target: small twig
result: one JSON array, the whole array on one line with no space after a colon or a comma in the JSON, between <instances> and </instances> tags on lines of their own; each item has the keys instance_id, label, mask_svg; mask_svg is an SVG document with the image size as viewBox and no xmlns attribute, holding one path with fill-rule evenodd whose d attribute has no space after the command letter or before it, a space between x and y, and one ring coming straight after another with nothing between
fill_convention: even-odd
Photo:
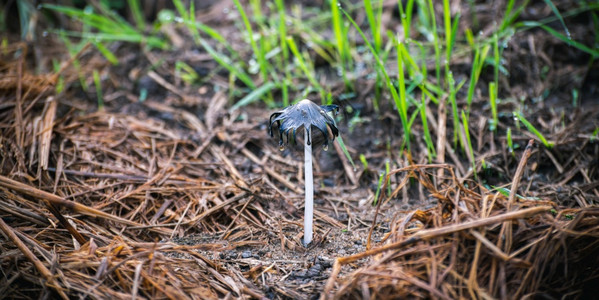
<instances>
[{"instance_id":1,"label":"small twig","mask_svg":"<svg viewBox=\"0 0 599 300\"><path fill-rule=\"evenodd\" d=\"M530 139L528 144L523 154L514 176L510 192L508 199L508 203L507 207L509 211L511 206L514 202L517 191L518 186L525 168L527 162L532 153L534 143L534 139Z\"/></svg>"},{"instance_id":2,"label":"small twig","mask_svg":"<svg viewBox=\"0 0 599 300\"><path fill-rule=\"evenodd\" d=\"M163 78L157 73L153 71L149 71L148 73L148 77L152 78L156 83L175 94L179 96L183 99L186 99L187 97L185 94L172 84L167 81Z\"/></svg>"},{"instance_id":3,"label":"small twig","mask_svg":"<svg viewBox=\"0 0 599 300\"><path fill-rule=\"evenodd\" d=\"M125 224L135 226L141 226L141 224L116 216L100 211L73 201L67 200L61 197L33 187L0 175L0 186L1 186L20 192L36 198L46 200L56 205L66 207L73 210L88 216L105 218L106 219Z\"/></svg>"},{"instance_id":4,"label":"small twig","mask_svg":"<svg viewBox=\"0 0 599 300\"><path fill-rule=\"evenodd\" d=\"M69 175L81 176L85 177L98 178L105 178L122 180L129 181L147 181L148 177L147 176L131 175L118 174L104 173L98 173L81 171L71 170L63 170L60 172ZM47 170L51 172L57 172L56 168L48 167Z\"/></svg>"},{"instance_id":5,"label":"small twig","mask_svg":"<svg viewBox=\"0 0 599 300\"><path fill-rule=\"evenodd\" d=\"M438 116L437 143L437 162L441 164L445 164L445 151L447 143L446 136L446 126L447 128L446 121L447 117L446 108L446 100L444 96L439 102L440 104L438 112ZM443 174L442 168L437 171L437 177L441 178Z\"/></svg>"},{"instance_id":6,"label":"small twig","mask_svg":"<svg viewBox=\"0 0 599 300\"><path fill-rule=\"evenodd\" d=\"M23 120L22 96L23 72L23 66L25 58L27 55L27 47L25 46L21 55L19 61L17 65L17 77L16 102L14 113L15 113L15 127L16 142L20 149L24 149L23 144L24 144L23 137L24 135L22 129L24 129Z\"/></svg>"},{"instance_id":7,"label":"small twig","mask_svg":"<svg viewBox=\"0 0 599 300\"><path fill-rule=\"evenodd\" d=\"M55 205L47 201L43 201L45 202L47 207L51 212L67 230L80 244L83 244L87 242L86 238L69 223L56 207Z\"/></svg>"},{"instance_id":8,"label":"small twig","mask_svg":"<svg viewBox=\"0 0 599 300\"><path fill-rule=\"evenodd\" d=\"M341 159L340 159L343 165L344 170L345 172L344 173L353 185L355 186L359 183L356 177L354 169L347 160L348 159L343 159L345 155L342 150L340 145L337 143L333 143L335 149L337 153L337 154Z\"/></svg>"}]
</instances>

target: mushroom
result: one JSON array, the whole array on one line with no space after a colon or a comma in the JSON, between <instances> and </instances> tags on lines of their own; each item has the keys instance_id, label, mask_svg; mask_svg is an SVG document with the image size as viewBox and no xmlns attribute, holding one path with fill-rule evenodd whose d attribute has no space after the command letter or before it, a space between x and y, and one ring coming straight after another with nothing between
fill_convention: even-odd
<instances>
[{"instance_id":1,"label":"mushroom","mask_svg":"<svg viewBox=\"0 0 599 300\"><path fill-rule=\"evenodd\" d=\"M275 112L270 116L269 133L273 137L273 125L276 124L279 132L279 148L282 152L285 148L285 144L293 144L296 140L296 131L302 127L304 130L304 137L305 197L304 228L304 238L303 242L305 247L311 242L313 234L313 195L314 191L313 184L312 157L312 148L314 141L319 140L314 138L321 135L324 139L323 149L326 151L330 142L331 142L337 137L339 132L334 120L328 113L332 111L336 113L340 110L337 105L317 105L309 100L305 99L280 111ZM312 126L319 130L316 131L312 130Z\"/></svg>"}]
</instances>

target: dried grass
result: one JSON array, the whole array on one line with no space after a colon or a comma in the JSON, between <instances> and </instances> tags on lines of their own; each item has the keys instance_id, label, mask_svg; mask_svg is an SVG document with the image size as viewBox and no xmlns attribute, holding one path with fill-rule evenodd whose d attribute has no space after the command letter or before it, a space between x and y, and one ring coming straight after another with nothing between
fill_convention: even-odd
<instances>
[{"instance_id":1,"label":"dried grass","mask_svg":"<svg viewBox=\"0 0 599 300\"><path fill-rule=\"evenodd\" d=\"M43 295L57 295L64 299L75 296L95 298L126 298L215 299L224 297L263 297L263 293L240 273L226 268L199 254L198 250L222 251L256 243L243 235L226 243L185 246L169 242L170 238L197 231L215 232L245 224L246 217L261 225L268 217L261 214L258 203L250 201L261 189L250 185L227 157L227 152L211 142L205 129L192 128L211 151L203 154L202 160L194 159L196 147L178 132L157 121L110 113L91 113L83 115L61 109L68 100L53 96L53 75L35 77L19 67L22 61L11 61L6 54L0 82L0 97L13 100L4 101L0 109L1 139L0 166L0 230L10 242L0 245L0 266L4 275L0 291L12 298L28 298ZM171 111L185 124L203 124L196 117L182 111ZM11 51L23 50L26 46L20 45Z\"/></svg>"},{"instance_id":2,"label":"dried grass","mask_svg":"<svg viewBox=\"0 0 599 300\"><path fill-rule=\"evenodd\" d=\"M201 119L191 112L148 100L143 106L170 116L172 125L155 118L104 112L84 112L74 109L66 95L53 95L55 75L32 75L23 68L23 60L10 60L14 51L25 49L21 44L7 48L0 71L0 240L0 295L13 298L49 297L210 299L223 298L302 298L306 290L321 292L322 298L444 298L490 298L555 297L566 294L584 298L585 286L597 282L599 247L599 210L588 197L597 194L596 167L562 163L559 180L565 184L580 173L585 183L563 203L516 196L532 148L528 147L514 176L509 197L458 177L448 164L410 165L388 174L402 179L392 181L393 194L378 202L377 212L404 191L409 182L418 182L439 205L427 210L415 210L390 223L390 231L376 244L369 237L367 251L336 259L330 275L301 286L286 280L292 273L283 262L254 263L244 272L201 254L199 250L217 253L237 248L260 245L272 240L281 241L270 249L303 252L299 236L285 236L299 222L273 218L273 209L263 206L277 197L289 215L299 208L286 202L288 196L302 194L301 183L291 179L298 165L272 153L257 123L232 124L238 115L222 116L225 95L217 93L203 105L206 113ZM331 230L347 226L331 216L335 207L326 212L316 211L323 243ZM172 240L196 233L219 237L203 243L179 245ZM349 195L361 180L348 175L350 186L337 188ZM352 220L353 204L340 200ZM68 62L62 67L67 83L75 80L73 74L66 74ZM371 233L380 225L376 219L358 222L373 225ZM264 283L269 274L277 274L271 285ZM187 96L169 85L174 95ZM439 136L445 136L445 128L438 128ZM576 157L590 157L592 150ZM261 168L255 177L253 168Z\"/></svg>"},{"instance_id":3,"label":"dried grass","mask_svg":"<svg viewBox=\"0 0 599 300\"><path fill-rule=\"evenodd\" d=\"M472 182L468 182L469 188L459 182L448 165L413 165L396 171L406 173L405 178L416 178L441 204L427 211L416 211L390 225L392 229L385 237L383 242L370 250L350 256L337 258L322 298L335 299L361 298L388 299L425 298L456 299L460 298L481 299L516 299L532 297L557 297L567 293L573 297L588 297L588 285L597 281L596 270L599 265L599 241L599 207L589 207L558 210L553 201L516 198L514 192L507 197L498 192L490 191ZM516 189L532 147L532 140L521 161L512 186L512 192ZM345 265L360 266L357 270L341 278L337 276ZM426 169L439 169L444 177L437 177L437 188L429 181L434 175ZM400 183L394 193L404 187Z\"/></svg>"}]
</instances>

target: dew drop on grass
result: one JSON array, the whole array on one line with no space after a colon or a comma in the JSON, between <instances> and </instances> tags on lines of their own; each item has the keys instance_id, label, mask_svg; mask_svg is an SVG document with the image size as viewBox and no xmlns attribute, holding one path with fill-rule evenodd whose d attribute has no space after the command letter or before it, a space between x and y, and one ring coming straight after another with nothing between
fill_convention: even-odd
<instances>
[{"instance_id":1,"label":"dew drop on grass","mask_svg":"<svg viewBox=\"0 0 599 300\"><path fill-rule=\"evenodd\" d=\"M46 31L43 31L42 34L43 37L46 37L50 34Z\"/></svg>"}]
</instances>

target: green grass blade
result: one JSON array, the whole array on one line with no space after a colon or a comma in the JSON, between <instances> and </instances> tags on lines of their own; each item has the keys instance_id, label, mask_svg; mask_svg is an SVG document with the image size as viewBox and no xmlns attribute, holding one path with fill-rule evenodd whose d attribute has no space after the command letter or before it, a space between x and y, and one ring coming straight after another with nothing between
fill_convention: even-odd
<instances>
[{"instance_id":1,"label":"green grass blade","mask_svg":"<svg viewBox=\"0 0 599 300\"><path fill-rule=\"evenodd\" d=\"M346 146L341 136L339 135L336 139L342 150L342 151L352 166L355 173L356 169L356 166L348 151Z\"/></svg>"},{"instance_id":2,"label":"green grass blade","mask_svg":"<svg viewBox=\"0 0 599 300\"><path fill-rule=\"evenodd\" d=\"M506 9L506 12L504 18L500 27L499 32L504 32L508 27L512 25L514 21L518 18L522 11L523 11L530 1L531 0L525 0L514 12L513 9L515 2L514 0L510 0Z\"/></svg>"},{"instance_id":3,"label":"green grass blade","mask_svg":"<svg viewBox=\"0 0 599 300\"><path fill-rule=\"evenodd\" d=\"M233 0L236 7L240 15L245 27L249 40L251 47L258 62L263 79L266 81L268 77L268 69L267 63L264 59L264 54L261 48L258 47L255 40L251 24L244 9L239 0Z\"/></svg>"},{"instance_id":4,"label":"green grass blade","mask_svg":"<svg viewBox=\"0 0 599 300\"><path fill-rule=\"evenodd\" d=\"M371 34L373 38L374 48L377 54L379 54L381 50L382 37L380 24L381 20L382 6L382 0L379 0L378 5L379 6L376 15L373 9L371 0L364 0L363 3L366 14L371 30ZM379 103L381 96L382 80L382 76L380 72L377 67L376 73L375 86L375 96L373 100L373 106L377 115L379 111Z\"/></svg>"},{"instance_id":5,"label":"green grass blade","mask_svg":"<svg viewBox=\"0 0 599 300\"><path fill-rule=\"evenodd\" d=\"M273 82L267 82L267 83L249 93L243 98L237 102L231 107L229 111L232 112L243 106L245 106L249 104L254 102L259 99L264 95L271 91L273 88L277 87L277 84Z\"/></svg>"},{"instance_id":6,"label":"green grass blade","mask_svg":"<svg viewBox=\"0 0 599 300\"><path fill-rule=\"evenodd\" d=\"M452 43L451 24L451 14L450 9L449 0L443 0L443 16L444 20L445 38L445 61L444 61L446 80L446 84L449 84L448 79L449 81L449 62L451 58L451 47Z\"/></svg>"},{"instance_id":7,"label":"green grass blade","mask_svg":"<svg viewBox=\"0 0 599 300\"><path fill-rule=\"evenodd\" d=\"M514 114L525 126L528 130L529 131L536 135L543 144L544 146L548 148L552 148L555 144L551 142L548 142L541 132L536 129L520 112L514 112Z\"/></svg>"},{"instance_id":8,"label":"green grass blade","mask_svg":"<svg viewBox=\"0 0 599 300\"><path fill-rule=\"evenodd\" d=\"M412 19L413 9L414 0L407 0L405 11L401 1L402 0L398 1L398 7L400 14L400 19L404 32L404 36L407 40L410 36L410 32Z\"/></svg>"},{"instance_id":9,"label":"green grass blade","mask_svg":"<svg viewBox=\"0 0 599 300\"><path fill-rule=\"evenodd\" d=\"M349 81L347 77L347 66L349 63L350 58L347 41L347 36L344 34L346 30L345 30L340 13L339 14L340 7L340 3L336 0L331 0L330 3L332 19L332 23L335 40L340 62L338 64L342 74L343 79L347 87L351 86Z\"/></svg>"},{"instance_id":10,"label":"green grass blade","mask_svg":"<svg viewBox=\"0 0 599 300\"><path fill-rule=\"evenodd\" d=\"M119 62L117 57L106 47L100 42L93 42L94 45L110 63L114 65L118 65Z\"/></svg>"},{"instance_id":11,"label":"green grass blade","mask_svg":"<svg viewBox=\"0 0 599 300\"><path fill-rule=\"evenodd\" d=\"M142 31L146 28L145 18L141 10L139 0L127 0L128 5L131 11L133 18L135 21L138 30Z\"/></svg>"},{"instance_id":12,"label":"green grass blade","mask_svg":"<svg viewBox=\"0 0 599 300\"><path fill-rule=\"evenodd\" d=\"M405 79L403 59L403 44L398 41L397 44L397 55L398 77L399 94L399 98L394 98L400 118L402 122L404 131L404 137L408 151L410 150L410 126L408 125L407 110L408 104L406 98L406 92Z\"/></svg>"},{"instance_id":13,"label":"green grass blade","mask_svg":"<svg viewBox=\"0 0 599 300\"><path fill-rule=\"evenodd\" d=\"M367 46L370 50L375 60L377 66L380 71L384 76L387 87L391 91L392 98L397 105L401 102L399 94L386 71L385 66L371 43L370 43L361 29L355 21L345 10L341 9L341 10L357 31L363 39ZM402 113L403 109L398 107L398 112L400 112L400 117L404 131L404 135L409 135L410 133L408 129L409 127L407 118L407 114ZM398 151L402 152L403 148ZM401 53L401 49L397 52ZM398 61L402 60L398 58ZM408 139L404 139L405 142Z\"/></svg>"},{"instance_id":14,"label":"green grass blade","mask_svg":"<svg viewBox=\"0 0 599 300\"><path fill-rule=\"evenodd\" d=\"M489 98L492 114L492 120L490 120L489 125L490 130L495 132L497 129L498 124L497 103L496 104L497 98L497 90L495 82L489 82Z\"/></svg>"},{"instance_id":15,"label":"green grass blade","mask_svg":"<svg viewBox=\"0 0 599 300\"><path fill-rule=\"evenodd\" d=\"M529 28L540 27L545 30L552 35L565 43L580 50L589 54L595 57L595 58L599 57L599 50L592 49L585 45L581 43L577 42L558 32L550 27L535 21L526 21L526 22L519 23L520 27Z\"/></svg>"},{"instance_id":16,"label":"green grass blade","mask_svg":"<svg viewBox=\"0 0 599 300\"><path fill-rule=\"evenodd\" d=\"M512 139L511 128L508 127L506 135L506 139L508 148L508 152L513 156L515 155L513 149L514 151L513 141Z\"/></svg>"},{"instance_id":17,"label":"green grass blade","mask_svg":"<svg viewBox=\"0 0 599 300\"><path fill-rule=\"evenodd\" d=\"M475 89L477 84L487 55L490 48L487 44L487 46L483 47L482 51L478 48L476 49L475 54L473 61L469 85L467 95L467 114L470 115L470 108L474 94Z\"/></svg>"},{"instance_id":18,"label":"green grass blade","mask_svg":"<svg viewBox=\"0 0 599 300\"><path fill-rule=\"evenodd\" d=\"M359 156L359 158L361 162L364 169L364 170L368 170L368 162L364 154L362 152Z\"/></svg>"},{"instance_id":19,"label":"green grass blade","mask_svg":"<svg viewBox=\"0 0 599 300\"><path fill-rule=\"evenodd\" d=\"M551 0L544 0L544 2L548 5L559 20L563 27L565 32L566 32L566 37L569 39L571 39L571 35L566 25L562 16L557 8L553 3Z\"/></svg>"},{"instance_id":20,"label":"green grass blade","mask_svg":"<svg viewBox=\"0 0 599 300\"><path fill-rule=\"evenodd\" d=\"M289 105L289 101L288 88L287 83L291 82L291 78L289 70L287 64L289 57L289 50L286 41L287 32L286 23L286 16L284 2L283 0L276 0L275 2L278 10L279 18L278 30L279 36L279 45L283 54L281 66L284 71L285 75L285 82L281 83L282 94L282 98L283 106L287 107Z\"/></svg>"},{"instance_id":21,"label":"green grass blade","mask_svg":"<svg viewBox=\"0 0 599 300\"><path fill-rule=\"evenodd\" d=\"M95 68L93 71L93 78L96 91L98 106L98 110L103 112L104 108L103 95L102 90L101 81L99 73Z\"/></svg>"},{"instance_id":22,"label":"green grass blade","mask_svg":"<svg viewBox=\"0 0 599 300\"><path fill-rule=\"evenodd\" d=\"M200 40L200 45L211 55L214 60L233 74L238 78L251 89L256 89L255 85L252 80L247 73L238 67L233 64L228 57L219 53L215 50L204 40Z\"/></svg>"},{"instance_id":23,"label":"green grass blade","mask_svg":"<svg viewBox=\"0 0 599 300\"><path fill-rule=\"evenodd\" d=\"M379 200L379 197L380 193L383 183L385 176L385 172L381 172L379 175L379 178L376 191L374 197L372 204L372 206L376 206Z\"/></svg>"},{"instance_id":24,"label":"green grass blade","mask_svg":"<svg viewBox=\"0 0 599 300\"><path fill-rule=\"evenodd\" d=\"M441 61L440 56L440 50L439 39L436 21L436 17L433 4L433 0L428 0L428 11L431 18L431 27L432 27L431 31L433 35L433 40L435 59L435 73L438 85L442 84L441 83L440 74Z\"/></svg>"},{"instance_id":25,"label":"green grass blade","mask_svg":"<svg viewBox=\"0 0 599 300\"><path fill-rule=\"evenodd\" d=\"M297 47L296 43L292 37L287 37L286 42L291 52L294 56L296 61L306 77L307 77L310 83L321 92L321 96L324 100L324 90L322 86L318 82L315 78L313 74L309 69Z\"/></svg>"}]
</instances>

